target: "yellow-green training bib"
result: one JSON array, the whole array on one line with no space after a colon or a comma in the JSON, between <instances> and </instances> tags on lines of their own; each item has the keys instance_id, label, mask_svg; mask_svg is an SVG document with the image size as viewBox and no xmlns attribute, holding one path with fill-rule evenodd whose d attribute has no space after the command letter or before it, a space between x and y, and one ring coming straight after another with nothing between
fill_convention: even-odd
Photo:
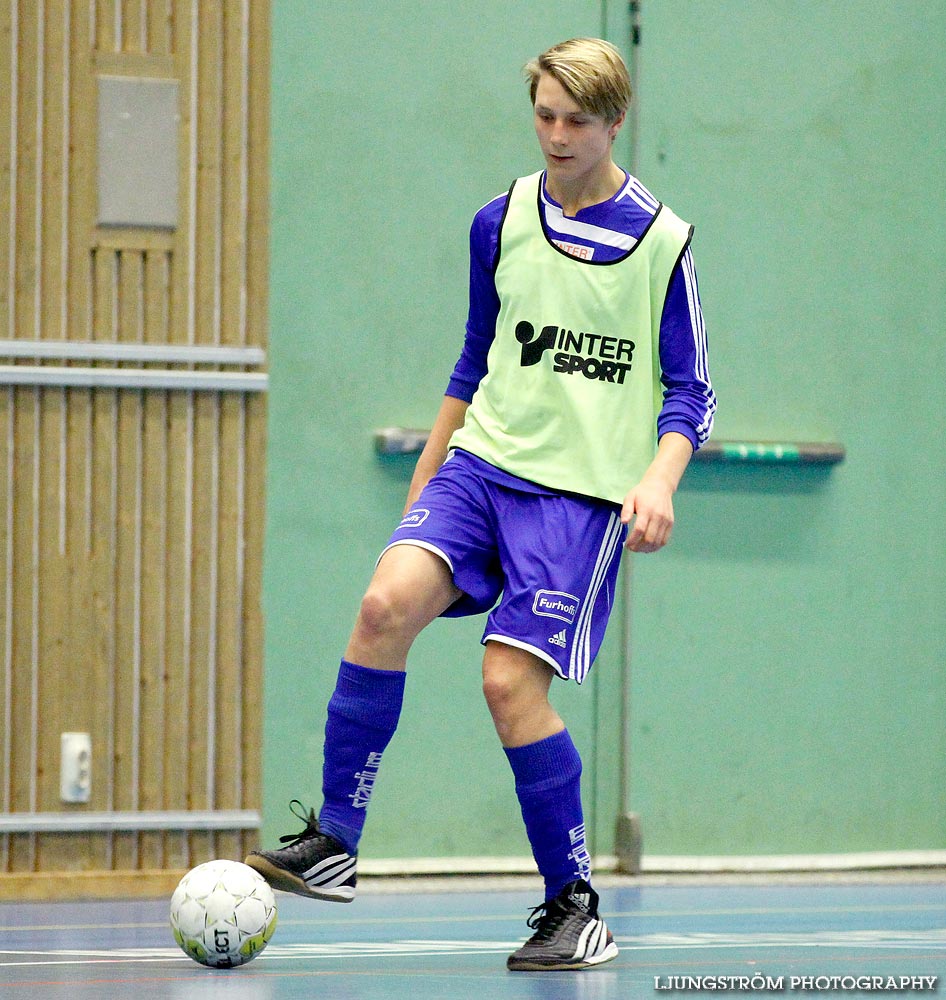
<instances>
[{"instance_id":1,"label":"yellow-green training bib","mask_svg":"<svg viewBox=\"0 0 946 1000\"><path fill-rule=\"evenodd\" d=\"M553 244L544 230L540 205L541 172L514 182L500 232L499 257L495 278L500 304L495 336L487 357L487 370L468 408L464 425L452 436L450 447L462 448L509 473L553 489L573 492L622 503L628 491L639 481L656 453L656 422L662 400L659 360L659 331L664 302L673 270L689 242L693 229L661 205L650 226L625 256L607 263L576 259Z\"/></svg>"}]
</instances>

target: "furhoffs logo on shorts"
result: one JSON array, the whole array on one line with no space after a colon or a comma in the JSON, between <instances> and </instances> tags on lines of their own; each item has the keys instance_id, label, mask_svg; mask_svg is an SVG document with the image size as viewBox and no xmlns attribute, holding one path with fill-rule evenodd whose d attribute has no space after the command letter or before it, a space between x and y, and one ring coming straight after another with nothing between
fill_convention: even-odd
<instances>
[{"instance_id":1,"label":"furhoffs logo on shorts","mask_svg":"<svg viewBox=\"0 0 946 1000\"><path fill-rule=\"evenodd\" d=\"M557 618L569 624L573 624L578 611L580 602L579 598L566 593L543 590L539 590L535 596L533 607L533 613L540 616Z\"/></svg>"},{"instance_id":2,"label":"furhoffs logo on shorts","mask_svg":"<svg viewBox=\"0 0 946 1000\"><path fill-rule=\"evenodd\" d=\"M412 528L417 527L423 523L429 515L429 510L417 508L410 511L402 520L398 527L398 530L402 528Z\"/></svg>"}]
</instances>

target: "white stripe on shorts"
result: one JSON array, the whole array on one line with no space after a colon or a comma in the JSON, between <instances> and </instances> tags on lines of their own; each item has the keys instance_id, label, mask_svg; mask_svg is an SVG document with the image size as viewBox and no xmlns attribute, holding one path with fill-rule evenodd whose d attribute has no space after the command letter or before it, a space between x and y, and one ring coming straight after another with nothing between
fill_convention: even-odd
<instances>
[{"instance_id":1,"label":"white stripe on shorts","mask_svg":"<svg viewBox=\"0 0 946 1000\"><path fill-rule=\"evenodd\" d=\"M452 561L444 551L438 547L424 540L420 540L411 538L404 538L392 542L383 549L378 558L375 565L377 567L385 553L396 546L403 545L411 545L415 547L424 549L441 558L447 565L452 575L454 571Z\"/></svg>"},{"instance_id":2,"label":"white stripe on shorts","mask_svg":"<svg viewBox=\"0 0 946 1000\"><path fill-rule=\"evenodd\" d=\"M590 648L594 606L621 537L622 526L619 514L615 512L611 515L601 543L590 583L582 603L569 661L568 676L581 684L591 668Z\"/></svg>"},{"instance_id":3,"label":"white stripe on shorts","mask_svg":"<svg viewBox=\"0 0 946 1000\"><path fill-rule=\"evenodd\" d=\"M560 666L553 656L546 651L527 642L512 638L503 634L493 633L484 634L482 641L484 645L490 641L494 641L525 650L548 664L560 676L564 679Z\"/></svg>"}]
</instances>

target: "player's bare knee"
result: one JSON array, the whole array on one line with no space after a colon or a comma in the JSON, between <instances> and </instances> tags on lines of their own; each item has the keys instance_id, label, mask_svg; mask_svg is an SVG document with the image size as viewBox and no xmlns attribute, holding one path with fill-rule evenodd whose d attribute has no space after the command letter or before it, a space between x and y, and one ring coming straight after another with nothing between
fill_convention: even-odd
<instances>
[{"instance_id":1,"label":"player's bare knee","mask_svg":"<svg viewBox=\"0 0 946 1000\"><path fill-rule=\"evenodd\" d=\"M483 680L483 693L489 709L497 727L503 724L511 723L523 708L523 696L522 687L516 678L505 672L494 670L485 670Z\"/></svg>"},{"instance_id":2,"label":"player's bare knee","mask_svg":"<svg viewBox=\"0 0 946 1000\"><path fill-rule=\"evenodd\" d=\"M360 631L364 638L383 637L387 639L409 631L407 626L408 618L400 602L386 588L370 587L362 599L355 628Z\"/></svg>"}]
</instances>

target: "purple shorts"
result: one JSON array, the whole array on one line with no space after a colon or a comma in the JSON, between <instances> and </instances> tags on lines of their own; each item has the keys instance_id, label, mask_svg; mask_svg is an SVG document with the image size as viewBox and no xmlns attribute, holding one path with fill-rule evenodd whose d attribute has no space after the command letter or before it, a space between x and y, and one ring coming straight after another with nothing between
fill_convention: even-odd
<instances>
[{"instance_id":1,"label":"purple shorts","mask_svg":"<svg viewBox=\"0 0 946 1000\"><path fill-rule=\"evenodd\" d=\"M615 597L615 584L627 529L620 521L620 510L614 503L544 490L508 477L467 453L458 451L440 468L392 535L384 551L397 544L412 544L433 552L446 562L462 595L444 614L448 616L464 616L490 611L482 641L497 640L526 650L548 663L561 678L584 681L602 642Z\"/></svg>"}]
</instances>

